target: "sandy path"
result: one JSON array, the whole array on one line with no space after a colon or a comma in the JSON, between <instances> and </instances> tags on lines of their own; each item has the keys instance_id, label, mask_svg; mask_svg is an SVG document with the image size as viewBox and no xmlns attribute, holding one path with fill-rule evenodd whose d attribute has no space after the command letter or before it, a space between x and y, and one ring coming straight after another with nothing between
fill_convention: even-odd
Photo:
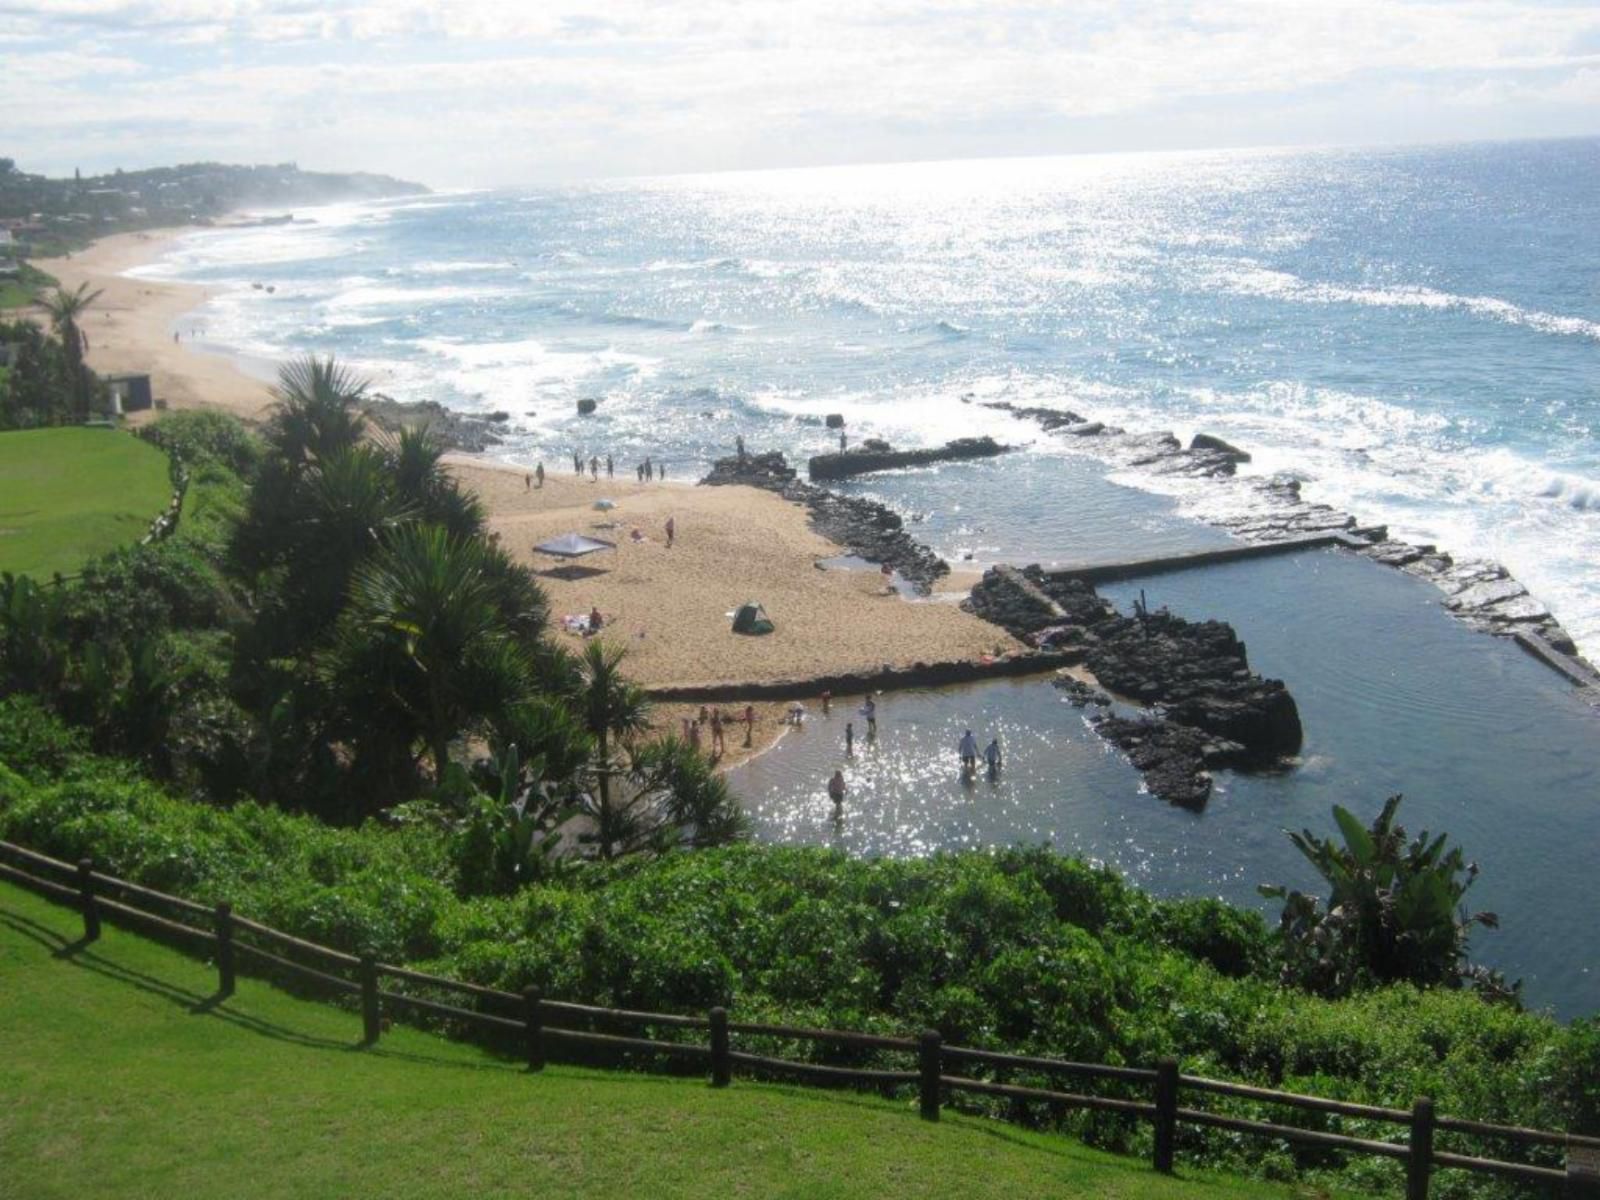
<instances>
[{"instance_id":1,"label":"sandy path","mask_svg":"<svg viewBox=\"0 0 1600 1200\"><path fill-rule=\"evenodd\" d=\"M173 341L174 327L182 316L202 306L208 291L197 285L129 278L121 273L156 259L183 231L151 231L113 235L68 258L40 259L37 263L70 291L82 284L103 291L82 326L89 340L88 364L101 374L146 373L151 376L155 396L170 408L216 408L254 421L272 401L268 385L248 375L223 356L194 351ZM134 421L152 420L154 414L134 414Z\"/></svg>"}]
</instances>

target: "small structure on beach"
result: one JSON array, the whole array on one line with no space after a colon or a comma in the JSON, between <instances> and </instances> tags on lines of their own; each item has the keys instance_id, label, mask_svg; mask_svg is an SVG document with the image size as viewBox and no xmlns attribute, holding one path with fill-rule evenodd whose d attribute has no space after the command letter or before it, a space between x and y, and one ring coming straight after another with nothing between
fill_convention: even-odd
<instances>
[{"instance_id":1,"label":"small structure on beach","mask_svg":"<svg viewBox=\"0 0 1600 1200\"><path fill-rule=\"evenodd\" d=\"M775 632L775 626L757 601L748 601L735 611L732 624L732 632L751 635L763 635Z\"/></svg>"},{"instance_id":2,"label":"small structure on beach","mask_svg":"<svg viewBox=\"0 0 1600 1200\"><path fill-rule=\"evenodd\" d=\"M110 410L114 415L150 409L155 405L150 376L146 374L118 374L102 376L110 397Z\"/></svg>"}]
</instances>

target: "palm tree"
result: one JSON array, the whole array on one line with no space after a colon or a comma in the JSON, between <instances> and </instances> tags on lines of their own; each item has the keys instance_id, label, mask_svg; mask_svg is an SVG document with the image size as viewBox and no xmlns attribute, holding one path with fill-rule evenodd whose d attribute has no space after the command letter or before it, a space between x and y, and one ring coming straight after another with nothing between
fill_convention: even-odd
<instances>
[{"instance_id":1,"label":"palm tree","mask_svg":"<svg viewBox=\"0 0 1600 1200\"><path fill-rule=\"evenodd\" d=\"M73 410L78 419L87 419L93 390L91 377L84 358L88 347L88 338L78 324L79 319L102 294L101 290L88 292L88 283L83 283L72 293L60 288L42 302L61 341L67 360L72 389Z\"/></svg>"},{"instance_id":2,"label":"palm tree","mask_svg":"<svg viewBox=\"0 0 1600 1200\"><path fill-rule=\"evenodd\" d=\"M582 724L596 743L595 772L597 776L598 802L595 815L603 857L612 858L620 841L624 814L612 801L612 777L618 772L612 756L613 738L625 742L648 727L649 700L645 692L621 673L620 665L626 654L625 647L611 646L598 639L588 642L579 663L580 686L577 701Z\"/></svg>"},{"instance_id":3,"label":"palm tree","mask_svg":"<svg viewBox=\"0 0 1600 1200\"><path fill-rule=\"evenodd\" d=\"M274 393L277 403L267 429L267 438L283 458L297 468L355 447L366 429L366 418L361 406L370 383L342 366L332 357L322 359L309 355L281 366Z\"/></svg>"},{"instance_id":4,"label":"palm tree","mask_svg":"<svg viewBox=\"0 0 1600 1200\"><path fill-rule=\"evenodd\" d=\"M470 725L486 721L530 695L530 665L501 619L484 565L485 547L481 541L457 538L435 526L415 526L397 530L354 574L347 610L341 615L333 674L360 719L385 723L398 718L423 742L432 758L435 778L442 780L449 763L449 744Z\"/></svg>"}]
</instances>

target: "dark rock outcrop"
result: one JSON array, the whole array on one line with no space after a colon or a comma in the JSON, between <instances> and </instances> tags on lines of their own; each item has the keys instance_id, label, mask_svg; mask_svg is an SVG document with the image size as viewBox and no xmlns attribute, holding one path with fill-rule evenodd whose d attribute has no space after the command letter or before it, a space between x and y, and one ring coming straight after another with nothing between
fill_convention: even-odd
<instances>
[{"instance_id":1,"label":"dark rock outcrop","mask_svg":"<svg viewBox=\"0 0 1600 1200\"><path fill-rule=\"evenodd\" d=\"M1212 781L1208 768L1237 764L1242 748L1171 720L1151 717L1131 718L1102 715L1090 719L1097 732L1126 753L1131 763L1139 770L1153 796L1196 810L1203 808L1210 796Z\"/></svg>"},{"instance_id":2,"label":"dark rock outcrop","mask_svg":"<svg viewBox=\"0 0 1600 1200\"><path fill-rule=\"evenodd\" d=\"M366 401L365 411L371 421L386 432L395 433L404 428L427 428L438 442L448 449L470 453L481 453L503 443L504 413L484 416L452 410L434 401L402 402L380 393L371 393Z\"/></svg>"},{"instance_id":3,"label":"dark rock outcrop","mask_svg":"<svg viewBox=\"0 0 1600 1200\"><path fill-rule=\"evenodd\" d=\"M580 398L577 402L577 412L581 415L589 415L595 413L597 406L597 401L593 398Z\"/></svg>"},{"instance_id":4,"label":"dark rock outcrop","mask_svg":"<svg viewBox=\"0 0 1600 1200\"><path fill-rule=\"evenodd\" d=\"M814 530L859 558L889 566L924 595L935 581L950 571L947 563L904 531L903 519L887 506L862 498L841 496L798 479L781 451L741 457L733 456L717 460L701 484L710 486L745 485L772 491L807 507Z\"/></svg>"},{"instance_id":5,"label":"dark rock outcrop","mask_svg":"<svg viewBox=\"0 0 1600 1200\"><path fill-rule=\"evenodd\" d=\"M1112 692L1151 711L1137 721L1118 724L1097 718L1096 728L1125 750L1155 794L1182 804L1203 804L1211 784L1204 770L1210 765L1269 766L1300 750L1303 732L1296 704L1281 681L1265 679L1249 670L1245 647L1230 626L1218 621L1192 622L1164 611L1124 616L1082 579L1047 573L1036 565L1021 570L1003 566L988 570L962 605L969 611L1040 647L1077 650L1097 681ZM1096 702L1091 690L1071 679L1062 682L1074 703Z\"/></svg>"},{"instance_id":6,"label":"dark rock outcrop","mask_svg":"<svg viewBox=\"0 0 1600 1200\"><path fill-rule=\"evenodd\" d=\"M897 451L877 439L867 440L860 447L811 457L808 464L808 475L814 481L844 479L869 472L996 456L1011 449L989 437L955 439L941 447Z\"/></svg>"}]
</instances>

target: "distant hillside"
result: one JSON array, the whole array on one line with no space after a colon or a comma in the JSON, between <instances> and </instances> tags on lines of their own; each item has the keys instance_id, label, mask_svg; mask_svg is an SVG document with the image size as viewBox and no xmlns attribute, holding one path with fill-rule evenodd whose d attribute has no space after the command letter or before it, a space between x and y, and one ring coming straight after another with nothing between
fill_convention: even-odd
<instances>
[{"instance_id":1,"label":"distant hillside","mask_svg":"<svg viewBox=\"0 0 1600 1200\"><path fill-rule=\"evenodd\" d=\"M421 184L370 173L329 173L302 171L294 163L248 166L202 163L57 179L21 172L10 158L0 158L0 219L20 241L91 237L117 230L190 223L204 223L240 207L278 208L428 192Z\"/></svg>"}]
</instances>

